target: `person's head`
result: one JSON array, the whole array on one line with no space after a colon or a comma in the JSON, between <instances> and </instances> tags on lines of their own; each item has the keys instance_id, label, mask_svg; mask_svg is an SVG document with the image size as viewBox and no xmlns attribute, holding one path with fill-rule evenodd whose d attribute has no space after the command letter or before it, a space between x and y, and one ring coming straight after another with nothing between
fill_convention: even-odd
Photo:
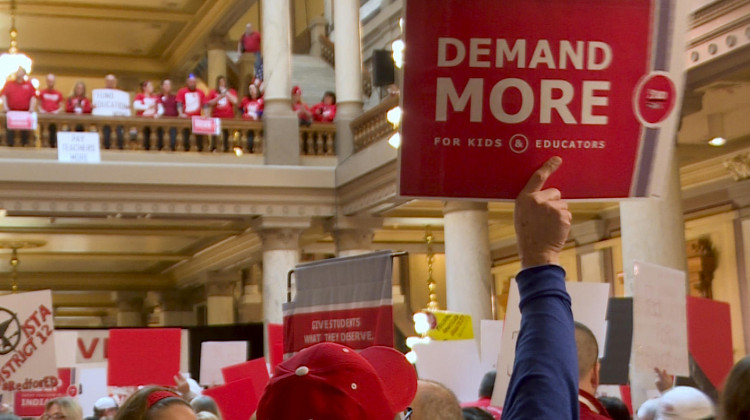
<instances>
[{"instance_id":1,"label":"person's head","mask_svg":"<svg viewBox=\"0 0 750 420\"><path fill-rule=\"evenodd\" d=\"M636 420L654 420L657 414L659 399L649 399L641 405L638 409L634 418Z\"/></svg>"},{"instance_id":2,"label":"person's head","mask_svg":"<svg viewBox=\"0 0 750 420\"><path fill-rule=\"evenodd\" d=\"M151 81L145 80L147 81L142 81L140 86L141 88L142 93L146 94L150 94L153 93L153 85Z\"/></svg>"},{"instance_id":3,"label":"person's head","mask_svg":"<svg viewBox=\"0 0 750 420\"><path fill-rule=\"evenodd\" d=\"M419 380L416 396L411 404L413 412L410 420L462 420L463 418L459 402L451 390L437 382L426 380Z\"/></svg>"},{"instance_id":4,"label":"person's head","mask_svg":"<svg viewBox=\"0 0 750 420\"><path fill-rule=\"evenodd\" d=\"M344 420L349 419L368 420L391 419L407 408L415 394L417 386L416 371L403 355L392 348L381 346L373 346L358 352L339 344L325 342L306 348L277 366L259 402L256 415L258 420L268 420L310 418L333 420Z\"/></svg>"},{"instance_id":5,"label":"person's head","mask_svg":"<svg viewBox=\"0 0 750 420\"><path fill-rule=\"evenodd\" d=\"M248 35L252 33L252 25L251 23L247 23L245 29L245 34L249 34Z\"/></svg>"},{"instance_id":6,"label":"person's head","mask_svg":"<svg viewBox=\"0 0 750 420\"><path fill-rule=\"evenodd\" d=\"M257 99L260 97L260 93L258 87L254 83L250 83L248 87L248 96L252 99Z\"/></svg>"},{"instance_id":7,"label":"person's head","mask_svg":"<svg viewBox=\"0 0 750 420\"><path fill-rule=\"evenodd\" d=\"M41 419L44 420L82 420L83 416L81 407L74 398L67 397L53 398L45 403L45 412Z\"/></svg>"},{"instance_id":8,"label":"person's head","mask_svg":"<svg viewBox=\"0 0 750 420\"><path fill-rule=\"evenodd\" d=\"M479 387L478 396L481 398L491 398L493 393L496 379L496 371L494 370L488 372L484 375Z\"/></svg>"},{"instance_id":9,"label":"person's head","mask_svg":"<svg viewBox=\"0 0 750 420\"><path fill-rule=\"evenodd\" d=\"M196 413L197 420L220 420L214 413L206 411L201 411Z\"/></svg>"},{"instance_id":10,"label":"person's head","mask_svg":"<svg viewBox=\"0 0 750 420\"><path fill-rule=\"evenodd\" d=\"M113 419L118 409L118 405L116 401L111 397L106 396L100 398L95 401L93 410L94 412L94 416L98 418L104 418Z\"/></svg>"},{"instance_id":11,"label":"person's head","mask_svg":"<svg viewBox=\"0 0 750 420\"><path fill-rule=\"evenodd\" d=\"M599 384L599 376L598 345L595 337L591 330L583 324L579 322L575 322L575 338L577 350L579 375L579 389L594 395Z\"/></svg>"},{"instance_id":12,"label":"person's head","mask_svg":"<svg viewBox=\"0 0 750 420\"><path fill-rule=\"evenodd\" d=\"M494 417L488 412L479 407L466 407L461 409L462 415L464 420L494 420Z\"/></svg>"},{"instance_id":13,"label":"person's head","mask_svg":"<svg viewBox=\"0 0 750 420\"><path fill-rule=\"evenodd\" d=\"M720 405L722 414L720 418L724 420L750 420L750 356L746 356L734 365L726 380L720 400Z\"/></svg>"},{"instance_id":14,"label":"person's head","mask_svg":"<svg viewBox=\"0 0 750 420\"><path fill-rule=\"evenodd\" d=\"M54 88L56 79L54 74L50 73L46 76L46 82L47 88L51 89Z\"/></svg>"},{"instance_id":15,"label":"person's head","mask_svg":"<svg viewBox=\"0 0 750 420\"><path fill-rule=\"evenodd\" d=\"M23 67L19 66L15 74L15 81L18 83L22 83L25 81L27 73Z\"/></svg>"},{"instance_id":16,"label":"person's head","mask_svg":"<svg viewBox=\"0 0 750 420\"><path fill-rule=\"evenodd\" d=\"M168 388L153 386L149 386L140 389L130 396L123 404L118 411L115 420L196 420L196 414L188 403L178 394L174 391Z\"/></svg>"},{"instance_id":17,"label":"person's head","mask_svg":"<svg viewBox=\"0 0 750 420\"><path fill-rule=\"evenodd\" d=\"M663 394L658 400L658 408L655 420L708 420L713 419L715 414L713 404L710 398L705 394L696 388L684 386L677 386Z\"/></svg>"},{"instance_id":18,"label":"person's head","mask_svg":"<svg viewBox=\"0 0 750 420\"><path fill-rule=\"evenodd\" d=\"M204 395L200 395L192 399L190 403L191 406L196 413L207 412L212 414L220 420L222 418L220 410L215 400L208 396Z\"/></svg>"},{"instance_id":19,"label":"person's head","mask_svg":"<svg viewBox=\"0 0 750 420\"><path fill-rule=\"evenodd\" d=\"M171 81L170 79L163 79L161 83L161 92L165 94L167 94L171 93L172 86Z\"/></svg>"},{"instance_id":20,"label":"person's head","mask_svg":"<svg viewBox=\"0 0 750 420\"><path fill-rule=\"evenodd\" d=\"M225 76L221 75L218 75L216 79L216 89L226 89L226 80Z\"/></svg>"},{"instance_id":21,"label":"person's head","mask_svg":"<svg viewBox=\"0 0 750 420\"><path fill-rule=\"evenodd\" d=\"M197 85L197 81L194 75L192 74L191 74L187 77L186 82L186 86L191 90L195 90Z\"/></svg>"},{"instance_id":22,"label":"person's head","mask_svg":"<svg viewBox=\"0 0 750 420\"><path fill-rule=\"evenodd\" d=\"M295 85L292 89L291 91L292 101L293 103L297 103L301 101L302 97L302 89L298 86Z\"/></svg>"},{"instance_id":23,"label":"person's head","mask_svg":"<svg viewBox=\"0 0 750 420\"><path fill-rule=\"evenodd\" d=\"M336 102L336 96L334 92L330 91L326 91L323 97L322 102L327 105L334 105Z\"/></svg>"},{"instance_id":24,"label":"person's head","mask_svg":"<svg viewBox=\"0 0 750 420\"><path fill-rule=\"evenodd\" d=\"M79 81L74 85L73 92L73 96L78 97L84 97L86 94L86 87L84 82L83 81Z\"/></svg>"},{"instance_id":25,"label":"person's head","mask_svg":"<svg viewBox=\"0 0 750 420\"><path fill-rule=\"evenodd\" d=\"M113 74L109 74L105 76L105 88L110 89L115 89L117 86L117 79Z\"/></svg>"},{"instance_id":26,"label":"person's head","mask_svg":"<svg viewBox=\"0 0 750 420\"><path fill-rule=\"evenodd\" d=\"M624 402L620 399L615 397L610 397L599 397L598 399L600 403L604 406L610 416L614 420L632 420L628 409Z\"/></svg>"}]
</instances>

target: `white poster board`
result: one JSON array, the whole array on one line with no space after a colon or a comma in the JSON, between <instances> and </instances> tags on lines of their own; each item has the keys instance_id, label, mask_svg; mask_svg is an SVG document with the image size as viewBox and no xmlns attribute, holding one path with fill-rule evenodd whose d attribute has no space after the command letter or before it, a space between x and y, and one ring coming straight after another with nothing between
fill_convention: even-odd
<instances>
[{"instance_id":1,"label":"white poster board","mask_svg":"<svg viewBox=\"0 0 750 420\"><path fill-rule=\"evenodd\" d=\"M599 345L600 358L603 354L606 335L606 315L610 285L606 283L594 283L566 282L566 288L571 298L571 307L574 320L582 323L591 329L595 336ZM492 400L492 405L501 407L504 403L515 359L515 349L521 322L521 314L519 309L520 295L514 278L511 283L499 358L497 365L497 375Z\"/></svg>"},{"instance_id":2,"label":"white poster board","mask_svg":"<svg viewBox=\"0 0 750 420\"><path fill-rule=\"evenodd\" d=\"M221 372L221 368L232 365L238 364L247 361L247 341L209 341L201 343L200 372L200 384L212 386L225 384Z\"/></svg>"},{"instance_id":3,"label":"white poster board","mask_svg":"<svg viewBox=\"0 0 750 420\"><path fill-rule=\"evenodd\" d=\"M69 163L99 163L101 160L99 133L93 132L57 132L58 161Z\"/></svg>"},{"instance_id":4,"label":"white poster board","mask_svg":"<svg viewBox=\"0 0 750 420\"><path fill-rule=\"evenodd\" d=\"M485 373L496 369L501 346L503 326L503 321L489 320L480 320L480 336L481 340L480 355L480 365L483 372Z\"/></svg>"},{"instance_id":5,"label":"white poster board","mask_svg":"<svg viewBox=\"0 0 750 420\"><path fill-rule=\"evenodd\" d=\"M70 330L56 330L53 334L55 338L56 356L56 362L58 367L74 367L77 362L76 358L77 348L77 341L78 335L76 331Z\"/></svg>"},{"instance_id":6,"label":"white poster board","mask_svg":"<svg viewBox=\"0 0 750 420\"><path fill-rule=\"evenodd\" d=\"M118 89L94 89L92 92L92 100L93 108L92 115L99 116L131 116L130 100L130 96L128 93Z\"/></svg>"},{"instance_id":7,"label":"white poster board","mask_svg":"<svg viewBox=\"0 0 750 420\"><path fill-rule=\"evenodd\" d=\"M417 355L416 367L419 378L439 382L454 392L460 402L469 402L477 399L479 385L485 372L481 371L477 341L473 339L467 340L431 340L428 344L418 343L412 349Z\"/></svg>"},{"instance_id":8,"label":"white poster board","mask_svg":"<svg viewBox=\"0 0 750 420\"><path fill-rule=\"evenodd\" d=\"M631 358L631 373L643 378L631 386L633 406L638 406L648 398L648 389L653 388L654 368L666 369L671 375L689 376L686 303L686 277L685 272L653 264L636 261L634 269L633 300L633 336ZM641 383L650 385L645 387Z\"/></svg>"},{"instance_id":9,"label":"white poster board","mask_svg":"<svg viewBox=\"0 0 750 420\"><path fill-rule=\"evenodd\" d=\"M20 389L26 382L37 383L42 383L46 377L57 377L57 370L54 335L54 321L51 291L46 290L32 292L12 294L0 296L0 364L0 388L5 392Z\"/></svg>"}]
</instances>

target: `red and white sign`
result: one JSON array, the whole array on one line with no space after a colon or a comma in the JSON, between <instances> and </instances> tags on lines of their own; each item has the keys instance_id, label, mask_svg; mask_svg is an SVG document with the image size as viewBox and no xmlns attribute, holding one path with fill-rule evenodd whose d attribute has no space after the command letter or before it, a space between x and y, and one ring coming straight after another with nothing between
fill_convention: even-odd
<instances>
[{"instance_id":1,"label":"red and white sign","mask_svg":"<svg viewBox=\"0 0 750 420\"><path fill-rule=\"evenodd\" d=\"M57 376L48 376L40 386L26 388L22 391L17 391L14 396L14 414L21 417L39 417L44 413L46 402L52 399L60 397L77 397L79 389L76 385L74 373L76 369L70 368L59 368Z\"/></svg>"},{"instance_id":2,"label":"red and white sign","mask_svg":"<svg viewBox=\"0 0 750 420\"><path fill-rule=\"evenodd\" d=\"M672 154L683 79L683 35L687 19L687 2L659 0L476 0L469 2L457 0L407 0L406 19L402 138L400 158L400 194L404 196L514 199L533 171L553 155L562 156L564 163L551 181L568 199L608 199L659 195Z\"/></svg>"},{"instance_id":3,"label":"red and white sign","mask_svg":"<svg viewBox=\"0 0 750 420\"><path fill-rule=\"evenodd\" d=\"M392 285L392 261L389 250L352 257L332 259L299 265L295 270L297 292L294 301L284 304L284 355L288 356L312 345L322 342L334 342L356 349L362 349L374 345L393 346Z\"/></svg>"},{"instance_id":4,"label":"red and white sign","mask_svg":"<svg viewBox=\"0 0 750 420\"><path fill-rule=\"evenodd\" d=\"M220 118L213 118L193 116L192 119L192 131L194 134L205 135L219 135L221 132L221 122Z\"/></svg>"},{"instance_id":5,"label":"red and white sign","mask_svg":"<svg viewBox=\"0 0 750 420\"><path fill-rule=\"evenodd\" d=\"M6 123L8 129L19 130L35 130L37 127L37 113L33 112L23 111L8 111L6 114Z\"/></svg>"}]
</instances>

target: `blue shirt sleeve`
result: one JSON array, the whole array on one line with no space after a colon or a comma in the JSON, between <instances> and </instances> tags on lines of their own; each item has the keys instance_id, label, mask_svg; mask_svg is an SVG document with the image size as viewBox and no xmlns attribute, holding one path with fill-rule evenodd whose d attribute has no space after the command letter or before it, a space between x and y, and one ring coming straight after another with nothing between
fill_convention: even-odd
<instances>
[{"instance_id":1,"label":"blue shirt sleeve","mask_svg":"<svg viewBox=\"0 0 750 420\"><path fill-rule=\"evenodd\" d=\"M503 420L577 420L579 416L578 391L578 370L573 318L571 310L571 301L565 287L565 272L560 266L547 265L525 269L518 274L517 279L520 297L521 326L516 347L516 356L502 415Z\"/></svg>"}]
</instances>

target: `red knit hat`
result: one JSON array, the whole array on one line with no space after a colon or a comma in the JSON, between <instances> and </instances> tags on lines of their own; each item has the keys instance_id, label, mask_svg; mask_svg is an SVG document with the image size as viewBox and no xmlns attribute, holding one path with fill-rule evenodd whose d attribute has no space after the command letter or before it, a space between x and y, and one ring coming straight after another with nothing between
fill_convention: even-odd
<instances>
[{"instance_id":1,"label":"red knit hat","mask_svg":"<svg viewBox=\"0 0 750 420\"><path fill-rule=\"evenodd\" d=\"M379 346L366 348L359 353L343 345L332 343L320 343L303 350L293 357L278 365L259 403L257 414L257 420L347 420L351 419L372 420L393 420L394 416L407 408L416 394L417 384L417 373L401 353L391 348Z\"/></svg>"}]
</instances>

